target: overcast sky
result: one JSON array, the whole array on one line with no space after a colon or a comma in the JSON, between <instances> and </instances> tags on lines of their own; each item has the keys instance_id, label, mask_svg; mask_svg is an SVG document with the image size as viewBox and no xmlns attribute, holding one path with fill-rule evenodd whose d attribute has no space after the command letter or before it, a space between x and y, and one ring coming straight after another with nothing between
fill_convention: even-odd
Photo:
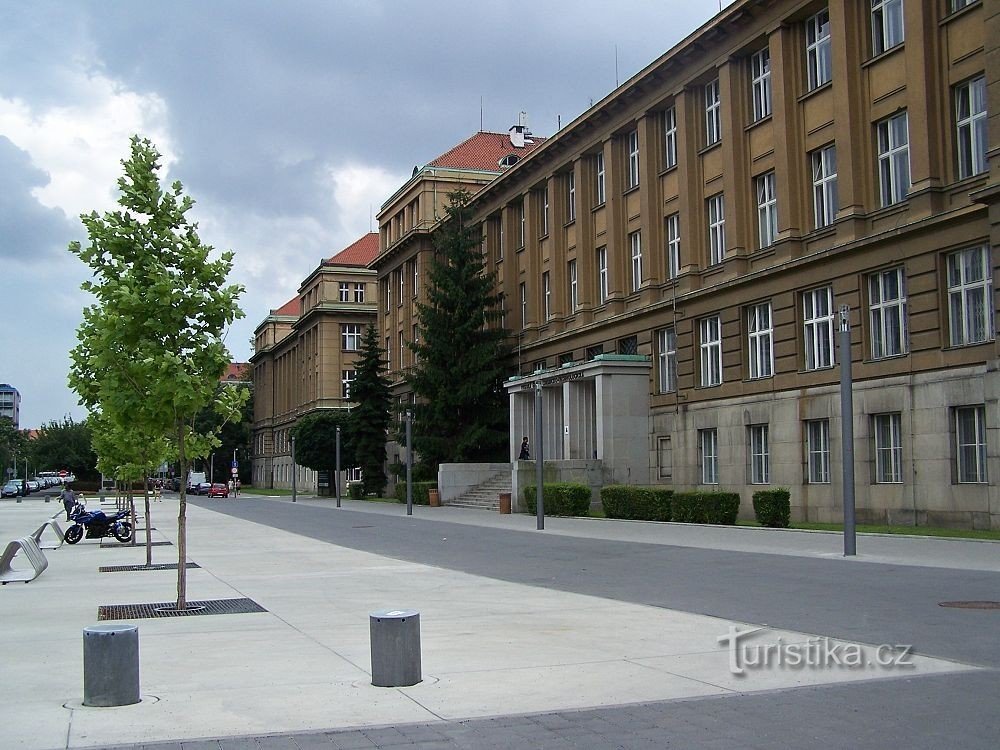
<instances>
[{"instance_id":1,"label":"overcast sky","mask_svg":"<svg viewBox=\"0 0 1000 750\"><path fill-rule=\"evenodd\" d=\"M247 315L228 332L227 343L235 360L250 358L252 331L269 312L294 296L300 281L320 262L368 232L374 212L412 172L481 128L506 131L523 109L534 134L550 135L614 89L617 75L622 83L718 12L719 0L505 2L333 0L172 0L168 2L0 0L0 302L5 313L0 340L0 379L21 391L21 428L86 414L66 384L69 356L87 297L78 289L88 272L66 248L71 240L87 241L78 214L114 208L117 179L133 132L151 139L164 156L164 179L179 180L197 203L193 213L205 243L236 252L232 280L247 287L241 305Z\"/></svg>"}]
</instances>

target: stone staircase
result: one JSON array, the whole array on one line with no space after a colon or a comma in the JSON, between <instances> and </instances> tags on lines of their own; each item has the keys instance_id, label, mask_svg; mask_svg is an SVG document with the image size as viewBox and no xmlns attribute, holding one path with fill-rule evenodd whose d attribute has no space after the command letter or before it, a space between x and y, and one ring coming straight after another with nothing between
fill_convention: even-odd
<instances>
[{"instance_id":1,"label":"stone staircase","mask_svg":"<svg viewBox=\"0 0 1000 750\"><path fill-rule=\"evenodd\" d=\"M462 495L444 504L450 507L462 507L499 512L499 492L511 492L511 477L510 472L504 472L495 475L485 482L471 489Z\"/></svg>"}]
</instances>

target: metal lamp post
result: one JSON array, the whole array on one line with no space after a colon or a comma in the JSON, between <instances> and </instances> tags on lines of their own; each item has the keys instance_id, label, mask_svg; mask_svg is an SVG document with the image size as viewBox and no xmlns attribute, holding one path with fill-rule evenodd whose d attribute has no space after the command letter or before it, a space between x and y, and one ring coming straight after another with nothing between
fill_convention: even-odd
<instances>
[{"instance_id":1,"label":"metal lamp post","mask_svg":"<svg viewBox=\"0 0 1000 750\"><path fill-rule=\"evenodd\" d=\"M539 380L535 385L535 405L536 477L536 529L544 530L544 494L543 471L543 427L542 404L542 384Z\"/></svg>"},{"instance_id":2,"label":"metal lamp post","mask_svg":"<svg viewBox=\"0 0 1000 750\"><path fill-rule=\"evenodd\" d=\"M336 501L336 507L340 509L341 505L340 474L341 470L341 426L336 426L335 453L335 477L334 477Z\"/></svg>"},{"instance_id":3,"label":"metal lamp post","mask_svg":"<svg viewBox=\"0 0 1000 750\"><path fill-rule=\"evenodd\" d=\"M840 383L842 438L842 471L844 526L844 556L856 556L854 443L853 442L853 414L851 340L850 331L850 307L842 304L839 311L840 317L840 343L839 347L841 374Z\"/></svg>"},{"instance_id":4,"label":"metal lamp post","mask_svg":"<svg viewBox=\"0 0 1000 750\"><path fill-rule=\"evenodd\" d=\"M406 462L406 491L407 515L412 515L412 414L411 410L407 410L405 417Z\"/></svg>"},{"instance_id":5,"label":"metal lamp post","mask_svg":"<svg viewBox=\"0 0 1000 750\"><path fill-rule=\"evenodd\" d=\"M293 503L297 501L296 465L295 456L295 437L294 435L290 437L291 451L291 459L292 467L291 465L292 477L292 501Z\"/></svg>"}]
</instances>

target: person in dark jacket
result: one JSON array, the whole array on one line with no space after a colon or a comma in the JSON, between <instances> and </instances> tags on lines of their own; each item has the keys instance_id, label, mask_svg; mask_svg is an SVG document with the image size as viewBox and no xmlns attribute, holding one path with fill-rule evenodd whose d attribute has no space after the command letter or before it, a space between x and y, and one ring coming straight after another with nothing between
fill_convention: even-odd
<instances>
[{"instance_id":1,"label":"person in dark jacket","mask_svg":"<svg viewBox=\"0 0 1000 750\"><path fill-rule=\"evenodd\" d=\"M529 444L527 436L524 436L521 444L520 451L518 456L518 460L530 460Z\"/></svg>"},{"instance_id":2,"label":"person in dark jacket","mask_svg":"<svg viewBox=\"0 0 1000 750\"><path fill-rule=\"evenodd\" d=\"M71 513L76 503L76 498L72 488L66 485L60 494L60 496L66 512L66 521L70 520Z\"/></svg>"}]
</instances>

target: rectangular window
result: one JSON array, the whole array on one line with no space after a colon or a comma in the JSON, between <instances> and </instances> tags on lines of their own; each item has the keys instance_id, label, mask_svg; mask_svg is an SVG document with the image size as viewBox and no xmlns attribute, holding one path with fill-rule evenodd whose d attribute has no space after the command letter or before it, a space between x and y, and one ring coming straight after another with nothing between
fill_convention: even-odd
<instances>
[{"instance_id":1,"label":"rectangular window","mask_svg":"<svg viewBox=\"0 0 1000 750\"><path fill-rule=\"evenodd\" d=\"M833 144L811 153L812 178L815 228L820 228L832 224L835 219L838 208L837 179L836 148Z\"/></svg>"},{"instance_id":2,"label":"rectangular window","mask_svg":"<svg viewBox=\"0 0 1000 750\"><path fill-rule=\"evenodd\" d=\"M834 363L833 354L833 328L834 316L832 300L832 290L829 286L803 293L803 307L805 358L805 370L811 370L832 367Z\"/></svg>"},{"instance_id":3,"label":"rectangular window","mask_svg":"<svg viewBox=\"0 0 1000 750\"><path fill-rule=\"evenodd\" d=\"M748 452L750 463L750 484L770 484L769 459L769 430L766 424L748 426Z\"/></svg>"},{"instance_id":4,"label":"rectangular window","mask_svg":"<svg viewBox=\"0 0 1000 750\"><path fill-rule=\"evenodd\" d=\"M721 140L721 104L719 80L717 78L704 86L704 93L706 139L706 146L711 146Z\"/></svg>"},{"instance_id":5,"label":"rectangular window","mask_svg":"<svg viewBox=\"0 0 1000 750\"><path fill-rule=\"evenodd\" d=\"M707 199L709 247L709 265L715 265L721 263L725 256L725 221L724 198L722 193Z\"/></svg>"},{"instance_id":6,"label":"rectangular window","mask_svg":"<svg viewBox=\"0 0 1000 750\"><path fill-rule=\"evenodd\" d=\"M550 206L549 201L549 193L548 186L542 190L541 202L542 201L542 228L541 237L549 234L549 210Z\"/></svg>"},{"instance_id":7,"label":"rectangular window","mask_svg":"<svg viewBox=\"0 0 1000 750\"><path fill-rule=\"evenodd\" d=\"M952 12L956 12L979 1L980 0L951 0L950 4L950 8Z\"/></svg>"},{"instance_id":8,"label":"rectangular window","mask_svg":"<svg viewBox=\"0 0 1000 750\"><path fill-rule=\"evenodd\" d=\"M605 182L605 173L604 154L603 151L596 153L594 158L595 166L595 180L596 178L595 192L598 206L603 205L606 199Z\"/></svg>"},{"instance_id":9,"label":"rectangular window","mask_svg":"<svg viewBox=\"0 0 1000 750\"><path fill-rule=\"evenodd\" d=\"M950 342L952 346L961 346L985 342L994 339L991 266L988 246L980 246L948 254L947 269L950 327Z\"/></svg>"},{"instance_id":10,"label":"rectangular window","mask_svg":"<svg viewBox=\"0 0 1000 750\"><path fill-rule=\"evenodd\" d=\"M354 301L357 303L364 303L365 299L365 283L354 283Z\"/></svg>"},{"instance_id":11,"label":"rectangular window","mask_svg":"<svg viewBox=\"0 0 1000 750\"><path fill-rule=\"evenodd\" d=\"M905 111L877 123L878 154L881 202L883 207L895 204L903 200L909 192L910 180L908 141L908 119Z\"/></svg>"},{"instance_id":12,"label":"rectangular window","mask_svg":"<svg viewBox=\"0 0 1000 750\"><path fill-rule=\"evenodd\" d=\"M901 413L873 414L872 421L875 461L875 483L902 483L902 452L901 419Z\"/></svg>"},{"instance_id":13,"label":"rectangular window","mask_svg":"<svg viewBox=\"0 0 1000 750\"><path fill-rule=\"evenodd\" d=\"M955 425L957 468L958 483L987 483L986 462L986 431L984 406L955 408Z\"/></svg>"},{"instance_id":14,"label":"rectangular window","mask_svg":"<svg viewBox=\"0 0 1000 750\"><path fill-rule=\"evenodd\" d=\"M523 197L518 203L518 227L519 231L518 244L518 248L522 249L525 247L526 237L526 207L525 205L527 198Z\"/></svg>"},{"instance_id":15,"label":"rectangular window","mask_svg":"<svg viewBox=\"0 0 1000 750\"><path fill-rule=\"evenodd\" d=\"M630 233L629 238L631 253L631 279L632 283L631 288L633 292L638 291L642 283L642 263L641 232L637 232Z\"/></svg>"},{"instance_id":16,"label":"rectangular window","mask_svg":"<svg viewBox=\"0 0 1000 750\"><path fill-rule=\"evenodd\" d=\"M411 343L414 347L418 344L419 340L418 332L419 330L417 324L413 324L411 328ZM412 354L413 358L413 363L417 365L418 359L418 354L416 350L413 350Z\"/></svg>"},{"instance_id":17,"label":"rectangular window","mask_svg":"<svg viewBox=\"0 0 1000 750\"><path fill-rule=\"evenodd\" d=\"M751 60L752 94L753 104L753 122L760 121L771 114L772 107L769 48L765 48L752 55Z\"/></svg>"},{"instance_id":18,"label":"rectangular window","mask_svg":"<svg viewBox=\"0 0 1000 750\"><path fill-rule=\"evenodd\" d=\"M748 307L748 346L749 362L748 375L750 379L764 378L773 376L773 332L771 306L771 302L765 302Z\"/></svg>"},{"instance_id":19,"label":"rectangular window","mask_svg":"<svg viewBox=\"0 0 1000 750\"><path fill-rule=\"evenodd\" d=\"M388 278L386 278L381 281L383 295L385 302L385 312L389 314L391 307L391 289Z\"/></svg>"},{"instance_id":20,"label":"rectangular window","mask_svg":"<svg viewBox=\"0 0 1000 750\"><path fill-rule=\"evenodd\" d=\"M675 278L679 275L680 267L680 242L679 213L674 213L666 218L667 256L667 270L668 278Z\"/></svg>"},{"instance_id":21,"label":"rectangular window","mask_svg":"<svg viewBox=\"0 0 1000 750\"><path fill-rule=\"evenodd\" d=\"M579 306L578 284L577 263L575 259L571 259L568 263L569 295L571 311L575 311Z\"/></svg>"},{"instance_id":22,"label":"rectangular window","mask_svg":"<svg viewBox=\"0 0 1000 750\"><path fill-rule=\"evenodd\" d=\"M808 90L812 91L830 81L832 76L831 47L831 36L829 14L828 10L824 9L806 21L806 49Z\"/></svg>"},{"instance_id":23,"label":"rectangular window","mask_svg":"<svg viewBox=\"0 0 1000 750\"><path fill-rule=\"evenodd\" d=\"M628 155L627 184L627 189L633 188L639 185L639 139L638 130L633 130L627 135Z\"/></svg>"},{"instance_id":24,"label":"rectangular window","mask_svg":"<svg viewBox=\"0 0 1000 750\"><path fill-rule=\"evenodd\" d=\"M392 371L391 342L390 336L386 336L385 339L386 367L387 371Z\"/></svg>"},{"instance_id":25,"label":"rectangular window","mask_svg":"<svg viewBox=\"0 0 1000 750\"><path fill-rule=\"evenodd\" d=\"M807 482L811 484L825 484L830 483L830 442L829 423L828 419L806 421L807 435Z\"/></svg>"},{"instance_id":26,"label":"rectangular window","mask_svg":"<svg viewBox=\"0 0 1000 750\"><path fill-rule=\"evenodd\" d=\"M880 359L900 355L906 353L906 318L907 310L904 269L899 267L875 273L869 276L869 293L872 359Z\"/></svg>"},{"instance_id":27,"label":"rectangular window","mask_svg":"<svg viewBox=\"0 0 1000 750\"><path fill-rule=\"evenodd\" d=\"M523 329L527 327L527 299L526 284L522 281L519 285L519 298L521 314L521 328Z\"/></svg>"},{"instance_id":28,"label":"rectangular window","mask_svg":"<svg viewBox=\"0 0 1000 750\"><path fill-rule=\"evenodd\" d=\"M670 436L657 437L658 469L658 476L662 479L672 480L672 445Z\"/></svg>"},{"instance_id":29,"label":"rectangular window","mask_svg":"<svg viewBox=\"0 0 1000 750\"><path fill-rule=\"evenodd\" d=\"M958 165L959 179L986 172L987 128L986 97L985 76L980 76L955 87L956 120L957 134Z\"/></svg>"},{"instance_id":30,"label":"rectangular window","mask_svg":"<svg viewBox=\"0 0 1000 750\"><path fill-rule=\"evenodd\" d=\"M567 184L567 220L571 222L576 220L576 203L575 180L575 171L570 171L566 176Z\"/></svg>"},{"instance_id":31,"label":"rectangular window","mask_svg":"<svg viewBox=\"0 0 1000 750\"><path fill-rule=\"evenodd\" d=\"M677 165L677 125L676 108L673 105L664 111L665 145L665 165L668 169Z\"/></svg>"},{"instance_id":32,"label":"rectangular window","mask_svg":"<svg viewBox=\"0 0 1000 750\"><path fill-rule=\"evenodd\" d=\"M771 171L756 178L756 192L758 212L759 238L760 248L765 248L773 244L777 237L777 229L776 180L775 173Z\"/></svg>"},{"instance_id":33,"label":"rectangular window","mask_svg":"<svg viewBox=\"0 0 1000 750\"><path fill-rule=\"evenodd\" d=\"M550 275L548 271L542 273L543 302L544 316L545 320L549 320L552 318L551 295Z\"/></svg>"},{"instance_id":34,"label":"rectangular window","mask_svg":"<svg viewBox=\"0 0 1000 750\"><path fill-rule=\"evenodd\" d=\"M498 260L502 260L504 256L504 225L502 216L498 221Z\"/></svg>"},{"instance_id":35,"label":"rectangular window","mask_svg":"<svg viewBox=\"0 0 1000 750\"><path fill-rule=\"evenodd\" d=\"M677 368L676 336L674 328L668 328L657 331L657 363L659 394L677 391Z\"/></svg>"},{"instance_id":36,"label":"rectangular window","mask_svg":"<svg viewBox=\"0 0 1000 750\"><path fill-rule=\"evenodd\" d=\"M361 328L360 324L341 324L342 342L342 351L357 351L359 348L361 333Z\"/></svg>"},{"instance_id":37,"label":"rectangular window","mask_svg":"<svg viewBox=\"0 0 1000 750\"><path fill-rule=\"evenodd\" d=\"M587 347L586 352L586 356L587 360L592 360L599 356L603 354L603 345L599 344L593 346Z\"/></svg>"},{"instance_id":38,"label":"rectangular window","mask_svg":"<svg viewBox=\"0 0 1000 750\"><path fill-rule=\"evenodd\" d=\"M721 322L719 316L713 316L699 320L700 338L700 362L701 384L704 387L716 386L722 383L722 353Z\"/></svg>"},{"instance_id":39,"label":"rectangular window","mask_svg":"<svg viewBox=\"0 0 1000 750\"><path fill-rule=\"evenodd\" d=\"M399 364L400 368L404 367L405 363L405 351L406 351L404 335L402 332L399 332L398 337L399 360Z\"/></svg>"},{"instance_id":40,"label":"rectangular window","mask_svg":"<svg viewBox=\"0 0 1000 750\"><path fill-rule=\"evenodd\" d=\"M415 258L410 261L412 282L412 297L417 298L419 287L419 272L417 259Z\"/></svg>"},{"instance_id":41,"label":"rectangular window","mask_svg":"<svg viewBox=\"0 0 1000 750\"><path fill-rule=\"evenodd\" d=\"M719 483L718 466L718 435L716 429L704 429L698 431L699 451L699 461L701 480L701 484L713 485Z\"/></svg>"},{"instance_id":42,"label":"rectangular window","mask_svg":"<svg viewBox=\"0 0 1000 750\"><path fill-rule=\"evenodd\" d=\"M904 30L902 0L871 0L872 54L877 56L896 46L904 41Z\"/></svg>"},{"instance_id":43,"label":"rectangular window","mask_svg":"<svg viewBox=\"0 0 1000 750\"><path fill-rule=\"evenodd\" d=\"M618 340L617 345L617 353L620 355L638 355L638 341L636 336L629 336Z\"/></svg>"},{"instance_id":44,"label":"rectangular window","mask_svg":"<svg viewBox=\"0 0 1000 750\"><path fill-rule=\"evenodd\" d=\"M356 378L356 370L342 370L342 398L349 401L351 393L351 386Z\"/></svg>"},{"instance_id":45,"label":"rectangular window","mask_svg":"<svg viewBox=\"0 0 1000 750\"><path fill-rule=\"evenodd\" d=\"M607 248L605 246L597 249L597 263L598 297L599 303L603 303L607 300L609 292Z\"/></svg>"},{"instance_id":46,"label":"rectangular window","mask_svg":"<svg viewBox=\"0 0 1000 750\"><path fill-rule=\"evenodd\" d=\"M403 303L405 296L405 278L402 267L395 271L395 275L397 280L398 292L398 297L397 304L401 306Z\"/></svg>"},{"instance_id":47,"label":"rectangular window","mask_svg":"<svg viewBox=\"0 0 1000 750\"><path fill-rule=\"evenodd\" d=\"M350 284L347 282L339 282L339 302L350 302Z\"/></svg>"}]
</instances>

